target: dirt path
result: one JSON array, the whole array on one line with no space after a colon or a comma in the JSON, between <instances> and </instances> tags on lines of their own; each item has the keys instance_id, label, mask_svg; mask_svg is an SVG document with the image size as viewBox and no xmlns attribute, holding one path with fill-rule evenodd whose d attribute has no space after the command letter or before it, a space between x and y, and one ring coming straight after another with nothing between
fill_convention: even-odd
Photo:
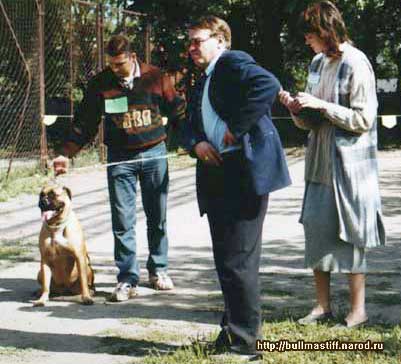
<instances>
[{"instance_id":1,"label":"dirt path","mask_svg":"<svg viewBox=\"0 0 401 364\"><path fill-rule=\"evenodd\" d=\"M88 363L107 364L139 362L151 350L169 350L194 338L217 331L222 307L221 296L214 271L207 222L198 216L194 187L194 168L171 172L171 179L168 212L168 224L170 244L170 272L178 287L171 293L156 292L148 288L145 267L147 247L144 213L139 209L137 234L139 258L142 269L139 297L124 303L112 304L106 301L115 284L116 271L113 260L113 247L105 173L101 170L86 174L77 174L64 177L64 182L72 189L74 208L83 225L96 274L97 292L95 306L81 306L77 297L62 298L50 302L45 308L32 308L29 299L38 286L35 279L39 264L39 255L36 245L40 224L37 196L24 196L0 205L0 235L3 245L15 245L17 241L26 247L27 254L0 262L0 363ZM264 319L305 313L310 306L313 295L311 273L303 268L303 232L298 220L303 190L303 163L301 159L290 159L293 186L272 195L263 238L263 252L261 269ZM368 278L367 289L368 312L374 321L395 324L400 323L401 255L401 197L399 183L401 179L401 152L380 152L382 198L388 239L388 247L370 251L368 256L371 273ZM345 276L334 276L335 309L340 312L346 310L347 294Z\"/></svg>"}]
</instances>

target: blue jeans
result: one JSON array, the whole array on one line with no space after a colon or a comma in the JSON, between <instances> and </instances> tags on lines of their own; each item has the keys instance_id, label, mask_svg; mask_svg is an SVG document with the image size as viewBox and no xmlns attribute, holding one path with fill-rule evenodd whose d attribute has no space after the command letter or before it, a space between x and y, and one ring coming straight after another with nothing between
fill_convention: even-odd
<instances>
[{"instance_id":1,"label":"blue jeans","mask_svg":"<svg viewBox=\"0 0 401 364\"><path fill-rule=\"evenodd\" d=\"M138 283L140 274L136 251L136 209L137 179L140 183L143 206L146 217L149 254L147 262L147 269L150 275L167 270L168 260L168 244L166 222L166 209L169 180L167 159L156 159L109 166L107 170L109 191L112 219L112 227L115 245L114 249L115 261L119 271L117 278L118 282L126 282L134 285ZM144 151L108 151L108 162L117 162L135 159L146 159L166 155L166 143L162 142Z\"/></svg>"}]
</instances>

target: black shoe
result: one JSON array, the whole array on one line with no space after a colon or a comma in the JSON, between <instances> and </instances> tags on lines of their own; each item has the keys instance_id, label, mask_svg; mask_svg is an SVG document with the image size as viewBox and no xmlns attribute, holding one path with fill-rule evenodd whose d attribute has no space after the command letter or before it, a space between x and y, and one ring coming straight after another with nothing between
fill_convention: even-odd
<instances>
[{"instance_id":1,"label":"black shoe","mask_svg":"<svg viewBox=\"0 0 401 364\"><path fill-rule=\"evenodd\" d=\"M215 341L205 341L199 340L195 342L199 344L202 350L207 352L210 354L221 354L226 352L229 351L230 342L229 339L227 332L223 329L224 330L221 330L217 337Z\"/></svg>"},{"instance_id":2,"label":"black shoe","mask_svg":"<svg viewBox=\"0 0 401 364\"><path fill-rule=\"evenodd\" d=\"M230 337L228 333L225 329L222 329L213 344L214 351L219 353L223 352L228 351L232 343Z\"/></svg>"},{"instance_id":3,"label":"black shoe","mask_svg":"<svg viewBox=\"0 0 401 364\"><path fill-rule=\"evenodd\" d=\"M232 339L226 329L222 329L214 343L214 352L217 353L225 353L225 352L249 356L248 360L251 361L261 358L262 352L256 349L256 343L251 345L246 344L243 341Z\"/></svg>"},{"instance_id":4,"label":"black shoe","mask_svg":"<svg viewBox=\"0 0 401 364\"><path fill-rule=\"evenodd\" d=\"M262 358L263 352L256 349L256 345L250 345L243 344L239 345L231 345L230 347L230 351L237 354L243 355L250 356L249 361L256 360Z\"/></svg>"}]
</instances>

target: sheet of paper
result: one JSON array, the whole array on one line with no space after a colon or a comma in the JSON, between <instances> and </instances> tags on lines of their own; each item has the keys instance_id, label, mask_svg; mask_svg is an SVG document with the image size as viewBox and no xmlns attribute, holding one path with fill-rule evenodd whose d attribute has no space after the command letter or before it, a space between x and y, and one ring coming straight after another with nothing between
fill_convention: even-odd
<instances>
[{"instance_id":1,"label":"sheet of paper","mask_svg":"<svg viewBox=\"0 0 401 364\"><path fill-rule=\"evenodd\" d=\"M47 126L51 126L50 125L54 124L57 119L58 115L44 115L44 116L42 120L43 124Z\"/></svg>"},{"instance_id":2,"label":"sheet of paper","mask_svg":"<svg viewBox=\"0 0 401 364\"><path fill-rule=\"evenodd\" d=\"M105 99L105 112L108 113L112 114L119 113L124 113L128 111L128 100L126 96L122 97L121 97L113 99Z\"/></svg>"},{"instance_id":3,"label":"sheet of paper","mask_svg":"<svg viewBox=\"0 0 401 364\"><path fill-rule=\"evenodd\" d=\"M397 125L397 120L396 115L383 115L382 118L382 125L387 128L392 128Z\"/></svg>"}]
</instances>

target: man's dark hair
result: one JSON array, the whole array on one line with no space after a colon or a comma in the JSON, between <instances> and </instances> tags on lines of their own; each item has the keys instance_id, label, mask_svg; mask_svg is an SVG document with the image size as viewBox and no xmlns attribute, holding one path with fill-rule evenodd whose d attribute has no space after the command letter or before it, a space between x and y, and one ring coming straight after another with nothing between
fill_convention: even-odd
<instances>
[{"instance_id":1,"label":"man's dark hair","mask_svg":"<svg viewBox=\"0 0 401 364\"><path fill-rule=\"evenodd\" d=\"M131 45L129 40L126 36L122 35L115 35L110 38L108 43L107 46L106 52L109 56L114 57L124 53L132 54L132 50Z\"/></svg>"}]
</instances>

